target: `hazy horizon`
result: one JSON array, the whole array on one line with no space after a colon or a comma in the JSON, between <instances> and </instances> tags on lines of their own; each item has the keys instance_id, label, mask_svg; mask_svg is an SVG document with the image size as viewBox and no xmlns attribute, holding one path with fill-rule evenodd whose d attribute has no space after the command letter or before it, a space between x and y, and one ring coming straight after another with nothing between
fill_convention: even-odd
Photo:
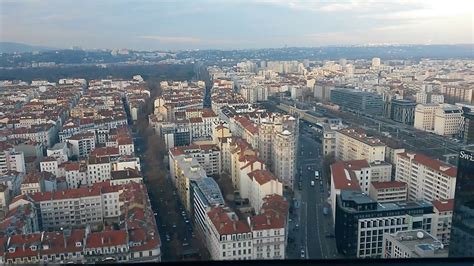
<instances>
[{"instance_id":1,"label":"hazy horizon","mask_svg":"<svg viewBox=\"0 0 474 266\"><path fill-rule=\"evenodd\" d=\"M141 0L131 2L127 1L92 1L26 0L22 1L10 0L0 0L0 11L2 24L1 41L12 42L66 49L76 45L84 49L104 49L125 48L135 50L172 50L217 49L221 50L296 47L346 46L373 44L409 45L424 44L473 44L472 14L473 2L464 0L444 1L425 1L417 0L395 1L302 1L260 0L256 1L238 0L221 2L216 0L184 1L163 1Z\"/></svg>"}]
</instances>

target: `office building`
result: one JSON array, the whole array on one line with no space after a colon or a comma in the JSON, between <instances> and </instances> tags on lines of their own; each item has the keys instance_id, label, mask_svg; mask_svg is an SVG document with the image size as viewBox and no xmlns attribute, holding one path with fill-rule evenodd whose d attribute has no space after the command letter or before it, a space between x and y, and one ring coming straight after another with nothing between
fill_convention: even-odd
<instances>
[{"instance_id":1,"label":"office building","mask_svg":"<svg viewBox=\"0 0 474 266\"><path fill-rule=\"evenodd\" d=\"M433 211L433 207L430 203L421 201L417 202L397 203L378 203L372 199L366 194L359 191L349 190L343 190L336 198L335 236L338 252L348 257L367 258L380 258L383 254L382 250L383 246L383 235L388 233L393 234L400 231L422 229L430 233L432 228Z\"/></svg>"},{"instance_id":2,"label":"office building","mask_svg":"<svg viewBox=\"0 0 474 266\"><path fill-rule=\"evenodd\" d=\"M417 129L425 131L432 131L434 130L435 120L435 115L436 111L439 107L439 105L437 104L418 104L415 109L414 126Z\"/></svg>"},{"instance_id":3,"label":"office building","mask_svg":"<svg viewBox=\"0 0 474 266\"><path fill-rule=\"evenodd\" d=\"M214 207L224 207L225 205L224 199L222 194L216 181L212 178L206 177L207 178L198 179L191 181L192 193L191 192L193 202L192 215L196 227L199 231L203 238L203 239L208 240L207 236L211 233L209 225L207 222L207 213Z\"/></svg>"},{"instance_id":4,"label":"office building","mask_svg":"<svg viewBox=\"0 0 474 266\"><path fill-rule=\"evenodd\" d=\"M380 115L383 111L383 103L382 96L374 93L345 88L336 88L331 91L330 98L331 102L340 106L340 108L354 111L366 114Z\"/></svg>"},{"instance_id":5,"label":"office building","mask_svg":"<svg viewBox=\"0 0 474 266\"><path fill-rule=\"evenodd\" d=\"M463 112L460 107L456 106L443 105L443 106L435 111L434 126L434 133L438 134L438 135L454 137L458 136L461 132L461 127L463 116L462 117Z\"/></svg>"},{"instance_id":6,"label":"office building","mask_svg":"<svg viewBox=\"0 0 474 266\"><path fill-rule=\"evenodd\" d=\"M461 150L458 159L458 169L456 187L456 195L454 199L454 206L452 226L449 250L449 257L474 257L474 207L472 203L474 198L474 148L470 148Z\"/></svg>"},{"instance_id":7,"label":"office building","mask_svg":"<svg viewBox=\"0 0 474 266\"><path fill-rule=\"evenodd\" d=\"M470 87L452 86L442 86L441 88L441 92L444 96L445 102L451 104L459 103L460 102L470 104L474 104L474 88Z\"/></svg>"},{"instance_id":8,"label":"office building","mask_svg":"<svg viewBox=\"0 0 474 266\"><path fill-rule=\"evenodd\" d=\"M466 144L474 144L474 112L467 112L463 113L464 121L462 131L463 142Z\"/></svg>"},{"instance_id":9,"label":"office building","mask_svg":"<svg viewBox=\"0 0 474 266\"><path fill-rule=\"evenodd\" d=\"M384 234L383 239L383 258L417 258L448 257L448 250L437 238L423 230L409 230L407 231L402 231L392 234Z\"/></svg>"},{"instance_id":10,"label":"office building","mask_svg":"<svg viewBox=\"0 0 474 266\"><path fill-rule=\"evenodd\" d=\"M408 100L392 100L391 103L391 109L390 118L395 121L398 122L409 125L413 125L414 124L415 114L416 103L412 101Z\"/></svg>"}]
</instances>

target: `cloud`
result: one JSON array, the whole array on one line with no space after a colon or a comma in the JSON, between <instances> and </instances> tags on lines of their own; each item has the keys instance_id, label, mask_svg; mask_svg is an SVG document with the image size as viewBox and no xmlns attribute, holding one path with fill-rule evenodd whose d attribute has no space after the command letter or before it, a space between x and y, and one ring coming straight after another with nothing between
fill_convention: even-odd
<instances>
[{"instance_id":1,"label":"cloud","mask_svg":"<svg viewBox=\"0 0 474 266\"><path fill-rule=\"evenodd\" d=\"M201 38L189 37L167 36L149 35L148 35L144 35L146 36L139 36L139 38L151 40L155 40L164 43L171 43L190 44L194 44L202 42Z\"/></svg>"},{"instance_id":2,"label":"cloud","mask_svg":"<svg viewBox=\"0 0 474 266\"><path fill-rule=\"evenodd\" d=\"M201 38L189 36L172 36L150 35L145 35L141 36L137 36L141 39L157 41L164 44L170 44L193 45L219 45L240 44L252 43L247 40L219 39L205 38Z\"/></svg>"}]
</instances>

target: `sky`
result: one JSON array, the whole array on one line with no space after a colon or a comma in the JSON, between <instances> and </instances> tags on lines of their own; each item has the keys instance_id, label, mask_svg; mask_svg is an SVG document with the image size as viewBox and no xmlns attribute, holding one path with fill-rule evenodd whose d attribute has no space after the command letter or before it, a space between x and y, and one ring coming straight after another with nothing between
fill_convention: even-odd
<instances>
[{"instance_id":1,"label":"sky","mask_svg":"<svg viewBox=\"0 0 474 266\"><path fill-rule=\"evenodd\" d=\"M0 0L0 40L61 48L76 46L88 49L125 48L140 50L224 49L266 48L291 47L313 47L331 45L392 44L474 44L474 0L339 0L335 1L297 0L100 0Z\"/></svg>"}]
</instances>

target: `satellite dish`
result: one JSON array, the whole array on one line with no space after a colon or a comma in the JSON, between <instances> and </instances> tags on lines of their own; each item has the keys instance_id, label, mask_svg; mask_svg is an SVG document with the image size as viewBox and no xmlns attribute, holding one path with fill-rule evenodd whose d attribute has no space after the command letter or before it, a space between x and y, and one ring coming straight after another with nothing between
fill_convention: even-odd
<instances>
[{"instance_id":1,"label":"satellite dish","mask_svg":"<svg viewBox=\"0 0 474 266\"><path fill-rule=\"evenodd\" d=\"M417 232L417 234L416 235L418 239L422 239L424 236L423 232Z\"/></svg>"}]
</instances>

